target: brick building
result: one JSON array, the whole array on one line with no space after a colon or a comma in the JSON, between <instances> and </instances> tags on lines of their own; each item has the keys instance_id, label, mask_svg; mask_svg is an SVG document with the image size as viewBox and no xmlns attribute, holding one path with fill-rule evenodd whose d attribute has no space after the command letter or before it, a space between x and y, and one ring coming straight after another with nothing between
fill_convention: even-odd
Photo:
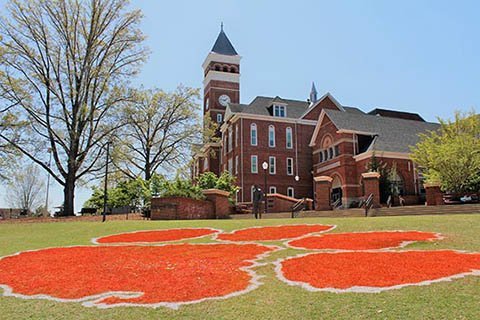
<instances>
[{"instance_id":1,"label":"brick building","mask_svg":"<svg viewBox=\"0 0 480 320\"><path fill-rule=\"evenodd\" d=\"M425 122L418 114L382 109L375 109L367 114L358 108L343 106L328 92L318 99L316 89L313 84L309 99L302 101L282 98L278 96L270 97L259 96L247 104L240 104L240 57L222 29L204 64L204 114L210 113L211 119L219 124L220 143L206 143L195 157L193 172L195 177L207 170L218 174L226 170L236 176L240 190L237 196L237 202L250 202L254 183L263 188L266 176L268 193L278 193L294 198L329 198L333 201L339 200L346 208L365 196L362 174L368 171L367 166L374 156L386 167L396 166L397 173L394 179L399 191L408 202L415 203L423 191L421 176L417 167L409 158L409 147L417 142L419 133L437 129L439 124ZM324 181L326 176L329 184L329 195L316 195L316 181ZM269 165L267 171L262 168L263 162Z\"/></svg>"}]
</instances>

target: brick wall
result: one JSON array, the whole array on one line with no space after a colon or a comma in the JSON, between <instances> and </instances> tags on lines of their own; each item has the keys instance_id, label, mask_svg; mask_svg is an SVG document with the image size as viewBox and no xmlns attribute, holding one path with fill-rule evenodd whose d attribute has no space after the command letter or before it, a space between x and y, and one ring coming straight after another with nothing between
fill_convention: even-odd
<instances>
[{"instance_id":1,"label":"brick wall","mask_svg":"<svg viewBox=\"0 0 480 320\"><path fill-rule=\"evenodd\" d=\"M151 220L182 220L205 219L215 219L214 203L204 200L198 200L182 197L164 197L162 198L153 198L151 206Z\"/></svg>"}]
</instances>

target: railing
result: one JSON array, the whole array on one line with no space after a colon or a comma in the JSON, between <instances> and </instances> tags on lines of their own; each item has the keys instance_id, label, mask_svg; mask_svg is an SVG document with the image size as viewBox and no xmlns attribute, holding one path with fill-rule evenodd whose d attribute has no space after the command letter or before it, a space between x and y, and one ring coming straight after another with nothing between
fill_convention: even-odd
<instances>
[{"instance_id":1,"label":"railing","mask_svg":"<svg viewBox=\"0 0 480 320\"><path fill-rule=\"evenodd\" d=\"M372 194L370 194L364 204L365 212L365 217L367 217L370 209L371 209L373 205L373 201L374 195Z\"/></svg>"},{"instance_id":2,"label":"railing","mask_svg":"<svg viewBox=\"0 0 480 320\"><path fill-rule=\"evenodd\" d=\"M300 211L302 211L306 209L306 200L304 199L302 199L300 200L292 206L292 213L291 217L294 218L298 217Z\"/></svg>"},{"instance_id":3,"label":"railing","mask_svg":"<svg viewBox=\"0 0 480 320\"><path fill-rule=\"evenodd\" d=\"M332 203L332 207L333 209L337 209L341 204L341 200L343 199L340 198L338 199Z\"/></svg>"}]
</instances>

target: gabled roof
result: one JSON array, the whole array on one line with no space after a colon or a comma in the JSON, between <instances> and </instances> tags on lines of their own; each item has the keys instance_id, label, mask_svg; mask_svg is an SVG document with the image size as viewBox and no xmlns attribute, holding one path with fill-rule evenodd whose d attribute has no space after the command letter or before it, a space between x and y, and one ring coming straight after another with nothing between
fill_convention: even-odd
<instances>
[{"instance_id":1,"label":"gabled roof","mask_svg":"<svg viewBox=\"0 0 480 320\"><path fill-rule=\"evenodd\" d=\"M397 118L409 120L422 121L426 121L419 115L420 114L401 111L392 110L377 108L367 113L371 115L376 115L386 117Z\"/></svg>"},{"instance_id":2,"label":"gabled roof","mask_svg":"<svg viewBox=\"0 0 480 320\"><path fill-rule=\"evenodd\" d=\"M238 55L238 54L230 41L225 33L223 29L223 24L221 30L211 51L212 52L219 54L233 56Z\"/></svg>"},{"instance_id":3,"label":"gabled roof","mask_svg":"<svg viewBox=\"0 0 480 320\"><path fill-rule=\"evenodd\" d=\"M416 144L419 140L419 134L429 131L433 131L439 129L439 124L419 121L394 118L350 112L344 112L335 110L325 109L323 111L327 117L331 120L338 130L346 130L356 132L370 133L377 136L371 148L380 151L406 153L410 153L410 147Z\"/></svg>"}]
</instances>

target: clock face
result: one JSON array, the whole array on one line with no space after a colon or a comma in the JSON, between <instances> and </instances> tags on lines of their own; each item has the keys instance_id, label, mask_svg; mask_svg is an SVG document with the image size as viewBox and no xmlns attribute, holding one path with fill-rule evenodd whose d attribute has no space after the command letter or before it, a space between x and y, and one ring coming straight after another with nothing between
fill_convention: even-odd
<instances>
[{"instance_id":1,"label":"clock face","mask_svg":"<svg viewBox=\"0 0 480 320\"><path fill-rule=\"evenodd\" d=\"M219 102L222 106L226 107L231 101L229 96L224 94L219 97Z\"/></svg>"}]
</instances>

